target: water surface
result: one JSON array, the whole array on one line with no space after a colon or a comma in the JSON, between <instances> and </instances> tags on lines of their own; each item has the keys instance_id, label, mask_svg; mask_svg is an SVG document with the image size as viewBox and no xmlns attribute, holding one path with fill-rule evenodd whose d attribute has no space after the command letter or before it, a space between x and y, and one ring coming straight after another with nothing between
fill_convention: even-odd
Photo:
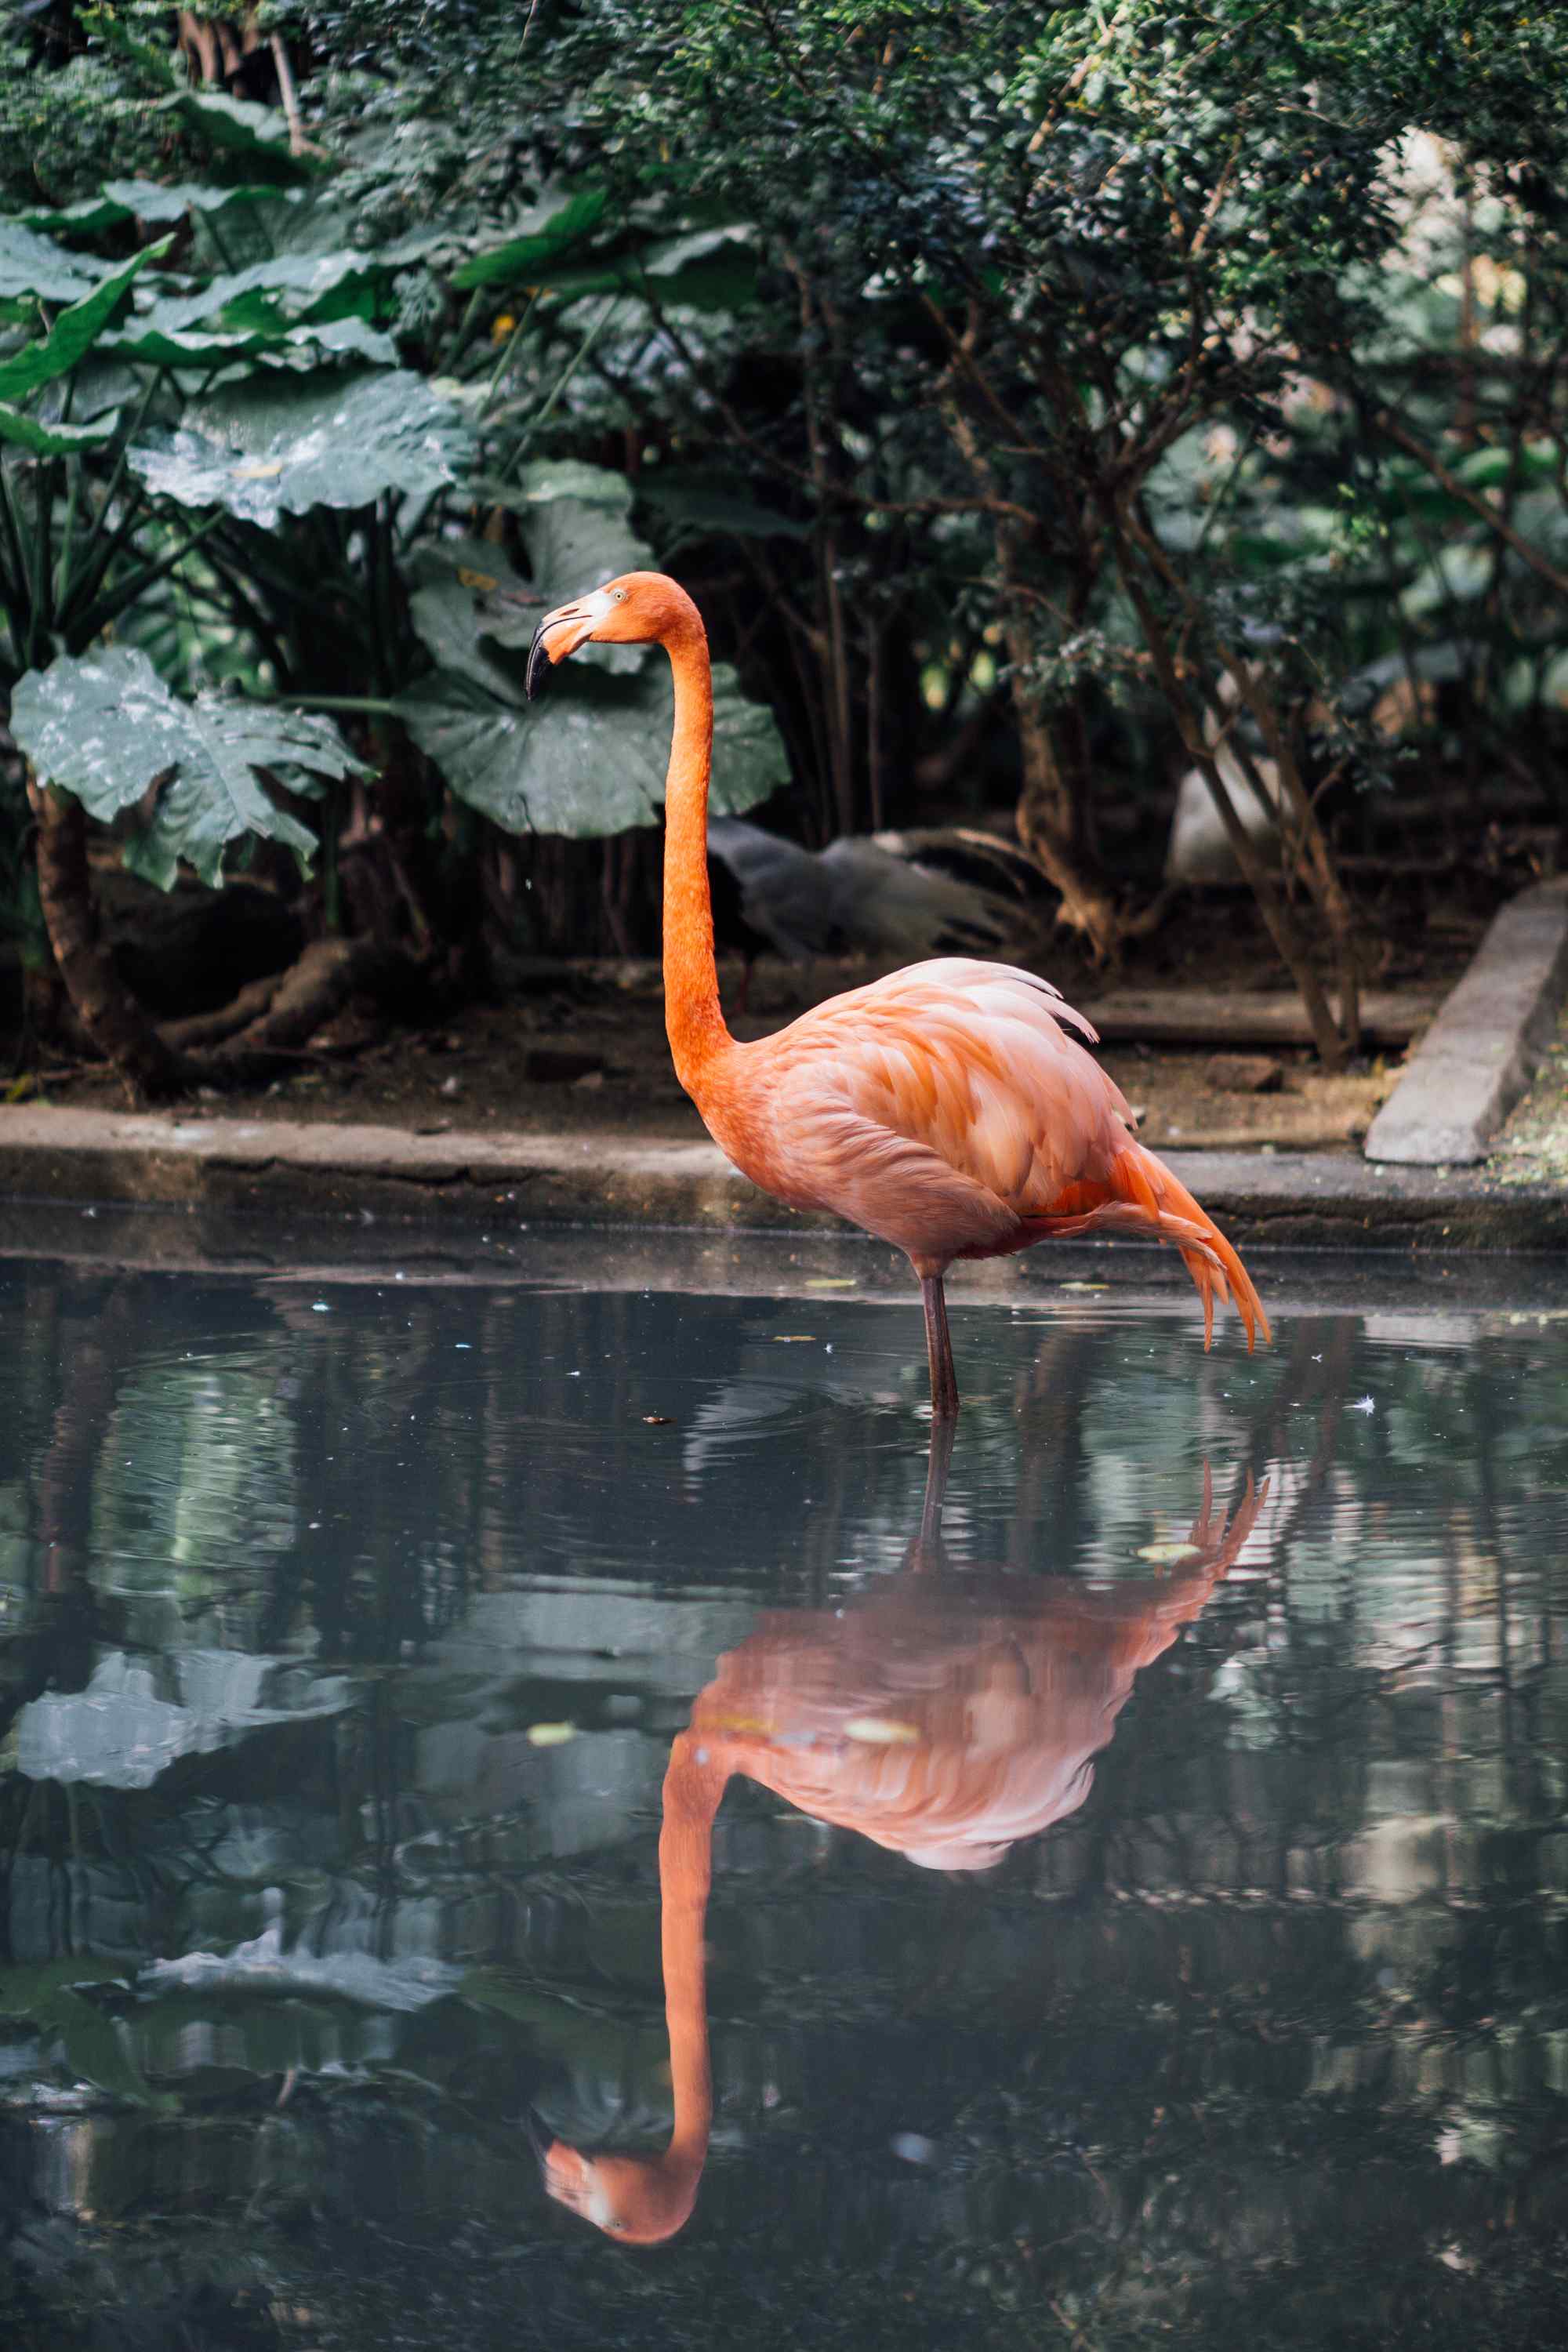
<instances>
[{"instance_id":1,"label":"water surface","mask_svg":"<svg viewBox=\"0 0 1568 2352\"><path fill-rule=\"evenodd\" d=\"M940 1515L929 1504L919 1307L862 1296L850 1260L790 1298L567 1288L529 1281L526 1245L502 1278L275 1280L0 1262L0 2315L17 2345L1050 2345L1556 2342L1567 2201L1568 1326L1520 1277L1456 1306L1393 1285L1361 1312L1289 1301L1255 1359L1227 1328L1211 1357L1182 1294L1140 1305L1079 1252L1023 1298L954 1308L964 1412ZM661 1787L675 1759L661 1892Z\"/></svg>"}]
</instances>

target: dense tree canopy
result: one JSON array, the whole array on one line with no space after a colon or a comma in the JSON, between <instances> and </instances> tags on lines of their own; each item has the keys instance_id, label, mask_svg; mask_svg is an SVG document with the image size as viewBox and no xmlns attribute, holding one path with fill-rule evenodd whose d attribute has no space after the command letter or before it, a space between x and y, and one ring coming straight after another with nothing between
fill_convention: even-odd
<instances>
[{"instance_id":1,"label":"dense tree canopy","mask_svg":"<svg viewBox=\"0 0 1568 2352\"><path fill-rule=\"evenodd\" d=\"M540 0L536 7L263 9L209 81L193 81L166 11L15 9L4 55L0 294L9 317L0 577L13 678L88 656L110 626L175 691L230 689L336 711L370 777L374 825L397 874L398 936L421 957L468 931L475 906L564 906L572 894L485 890L485 873L564 876L547 838L647 824L659 790L658 670L584 673L605 730L593 773L573 768L561 719L518 707L518 633L496 592L557 593L633 560L670 563L710 596L719 654L739 664L726 775L734 806L792 777L809 835L1009 800L1070 921L1107 957L1162 915L1158 869L1110 845L1111 803L1158 803L1177 761L1200 771L1329 1059L1352 1049L1375 893L1345 866L1415 783L1455 810L1492 773L1529 777L1548 823L1568 656L1563 387L1568 27L1500 1L1291 7L1278 0L1023 8L973 0ZM201 838L311 832L331 919L385 932L385 898L340 903L336 842L366 784L315 785L258 756L247 824L200 817ZM71 780L54 786L103 817L148 785ZM25 864L11 849L13 923L26 933ZM1258 801L1279 824L1279 870L1258 843ZM165 877L184 846L148 851L130 853ZM621 894L623 946L642 919Z\"/></svg>"}]
</instances>

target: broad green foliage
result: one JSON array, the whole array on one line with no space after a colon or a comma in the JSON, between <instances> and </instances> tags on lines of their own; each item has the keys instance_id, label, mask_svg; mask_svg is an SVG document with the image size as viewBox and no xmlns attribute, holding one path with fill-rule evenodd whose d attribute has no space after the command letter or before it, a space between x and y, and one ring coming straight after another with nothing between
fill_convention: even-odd
<instances>
[{"instance_id":1,"label":"broad green foliage","mask_svg":"<svg viewBox=\"0 0 1568 2352\"><path fill-rule=\"evenodd\" d=\"M153 493L192 509L216 505L243 520L267 526L317 507L360 508L392 489L428 499L456 480L469 436L458 405L425 380L403 370L384 370L353 376L253 381L186 408L175 431L132 446L128 464Z\"/></svg>"},{"instance_id":2,"label":"broad green foliage","mask_svg":"<svg viewBox=\"0 0 1568 2352\"><path fill-rule=\"evenodd\" d=\"M309 831L270 801L258 782L258 770L342 778L360 768L329 719L246 704L209 691L185 704L170 693L143 654L120 646L80 660L61 659L20 679L12 696L11 729L41 781L72 793L92 815L107 823L135 806L152 784L163 780L152 824L129 841L125 859L137 872L168 888L183 858L209 884L221 880L225 850L250 832L282 842L308 860L315 845Z\"/></svg>"},{"instance_id":3,"label":"broad green foliage","mask_svg":"<svg viewBox=\"0 0 1568 2352\"><path fill-rule=\"evenodd\" d=\"M519 511L532 578L526 584L483 543L447 542L426 549L410 614L437 669L399 696L397 707L416 740L462 798L509 831L590 835L652 823L662 798L673 706L667 662L661 652L637 646L589 646L552 677L542 697L528 706L522 697L523 656L542 612L616 573L649 565L650 552L629 526L630 489L624 478L599 468L543 463L525 469L512 500ZM716 666L714 807L738 814L787 782L788 761L770 714L742 696L732 669ZM494 604L498 594L526 600L521 606Z\"/></svg>"},{"instance_id":4,"label":"broad green foliage","mask_svg":"<svg viewBox=\"0 0 1568 2352\"><path fill-rule=\"evenodd\" d=\"M1005 8L979 0L597 0L526 10L481 0L432 17L372 0L282 0L267 16L297 53L304 148L279 107L188 84L132 0L103 0L0 98L0 679L89 656L107 627L184 688L234 675L256 698L335 702L424 751L430 837L468 856L435 804L447 791L507 827L585 836L650 820L662 789L668 688L663 658L633 647L584 655L531 710L520 700L521 654L539 609L636 562L679 570L790 735L725 678L716 793L738 807L794 774L818 833L902 818L984 697L994 708L993 801L1013 770L999 728L1020 739L1025 834L1061 861L1082 922L1105 945L1148 876L1095 875L1091 802L1108 775L1140 792L1223 715L1243 661L1303 782L1301 804L1353 831L1352 793L1398 780L1378 700L1393 686L1444 761L1464 729L1469 768L1510 755L1549 775L1568 654L1568 433L1556 357L1568 331L1568 19L1484 0L1355 0L1310 12L1265 0ZM1349 964L1345 909L1309 860L1298 877Z\"/></svg>"},{"instance_id":5,"label":"broad green foliage","mask_svg":"<svg viewBox=\"0 0 1568 2352\"><path fill-rule=\"evenodd\" d=\"M15 306L21 300L35 303L41 300L75 305L80 302L106 275L105 266L91 257L67 252L19 220L0 221L0 303Z\"/></svg>"},{"instance_id":6,"label":"broad green foliage","mask_svg":"<svg viewBox=\"0 0 1568 2352\"><path fill-rule=\"evenodd\" d=\"M166 251L166 244L145 248L123 268L102 278L92 290L58 315L47 334L24 345L15 355L0 360L0 399L12 403L38 390L41 386L70 373L85 357L113 318L142 267Z\"/></svg>"}]
</instances>

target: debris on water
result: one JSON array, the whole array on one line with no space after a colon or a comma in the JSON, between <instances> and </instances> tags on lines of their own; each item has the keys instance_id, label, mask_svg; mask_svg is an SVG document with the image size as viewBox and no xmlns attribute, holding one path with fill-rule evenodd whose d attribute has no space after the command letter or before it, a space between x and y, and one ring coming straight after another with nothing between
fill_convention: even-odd
<instances>
[{"instance_id":1,"label":"debris on water","mask_svg":"<svg viewBox=\"0 0 1568 2352\"><path fill-rule=\"evenodd\" d=\"M328 1302L321 1300L312 1301L311 1311L325 1314L331 1311Z\"/></svg>"},{"instance_id":2,"label":"debris on water","mask_svg":"<svg viewBox=\"0 0 1568 2352\"><path fill-rule=\"evenodd\" d=\"M1372 1413L1375 1409L1375 1400L1372 1395L1368 1394L1352 1401L1349 1410L1361 1413Z\"/></svg>"},{"instance_id":3,"label":"debris on water","mask_svg":"<svg viewBox=\"0 0 1568 2352\"><path fill-rule=\"evenodd\" d=\"M1203 1558L1202 1548L1189 1541L1165 1541L1138 1548L1137 1557L1143 1560L1161 1565L1182 1565Z\"/></svg>"},{"instance_id":4,"label":"debris on water","mask_svg":"<svg viewBox=\"0 0 1568 2352\"><path fill-rule=\"evenodd\" d=\"M535 1748L549 1748L563 1745L576 1737L576 1726L568 1721L537 1722L528 1727L525 1736L529 1743Z\"/></svg>"},{"instance_id":5,"label":"debris on water","mask_svg":"<svg viewBox=\"0 0 1568 2352\"><path fill-rule=\"evenodd\" d=\"M1086 1280L1069 1280L1060 1284L1058 1287L1064 1291L1081 1293L1093 1293L1109 1291L1109 1284Z\"/></svg>"},{"instance_id":6,"label":"debris on water","mask_svg":"<svg viewBox=\"0 0 1568 2352\"><path fill-rule=\"evenodd\" d=\"M805 1287L813 1289L848 1288L857 1286L858 1277L806 1277Z\"/></svg>"},{"instance_id":7,"label":"debris on water","mask_svg":"<svg viewBox=\"0 0 1568 2352\"><path fill-rule=\"evenodd\" d=\"M641 1417L645 1424L654 1426L666 1426L672 1425L673 1416L653 1413L646 1413Z\"/></svg>"},{"instance_id":8,"label":"debris on water","mask_svg":"<svg viewBox=\"0 0 1568 2352\"><path fill-rule=\"evenodd\" d=\"M916 1727L900 1719L876 1717L858 1717L848 1721L844 1727L846 1736L851 1739L872 1745L902 1745L918 1743L920 1735Z\"/></svg>"},{"instance_id":9,"label":"debris on water","mask_svg":"<svg viewBox=\"0 0 1568 2352\"><path fill-rule=\"evenodd\" d=\"M797 1333L776 1334L772 1336L775 1344L785 1344L806 1343L814 1341L816 1334Z\"/></svg>"},{"instance_id":10,"label":"debris on water","mask_svg":"<svg viewBox=\"0 0 1568 2352\"><path fill-rule=\"evenodd\" d=\"M936 2144L924 2135L912 2132L900 2132L892 2137L889 2145L892 2153L905 2162L915 2165L929 2166L935 2161L937 2154Z\"/></svg>"}]
</instances>

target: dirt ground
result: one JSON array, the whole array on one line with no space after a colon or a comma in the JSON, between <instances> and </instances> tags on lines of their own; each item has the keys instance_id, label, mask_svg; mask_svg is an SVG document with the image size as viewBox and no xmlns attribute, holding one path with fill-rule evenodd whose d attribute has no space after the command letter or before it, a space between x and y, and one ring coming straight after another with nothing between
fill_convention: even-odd
<instances>
[{"instance_id":1,"label":"dirt ground","mask_svg":"<svg viewBox=\"0 0 1568 2352\"><path fill-rule=\"evenodd\" d=\"M516 1131L612 1131L622 1137L697 1135L700 1126L670 1068L657 967L638 964L555 967L509 1004L468 1004L419 1027L389 1031L375 1015L353 1010L319 1035L296 1069L256 1092L205 1092L178 1114L367 1123L429 1133L485 1126ZM1127 1096L1149 1142L1212 1147L1342 1148L1359 1139L1398 1073L1399 1054L1372 1055L1341 1076L1322 1074L1306 1046L1226 1045L1213 1039L1192 1047L1118 1044L1101 1049L1101 1060ZM1277 966L1233 905L1219 903L1172 930L1113 981L1087 968L1068 941L1034 960L1090 1018L1109 995L1132 986L1169 1005L1220 996L1243 1010L1264 1000L1289 1002ZM721 959L721 992L734 1034L746 1038L766 1034L825 995L869 979L879 967L845 961L793 967L765 957L753 968L743 1013L740 961ZM1479 919L1447 921L1385 959L1373 985L1416 992L1432 1009L1463 968L1485 924ZM80 1107L122 1107L124 1097L113 1075L96 1067L50 1068L47 1063L20 1092Z\"/></svg>"}]
</instances>

